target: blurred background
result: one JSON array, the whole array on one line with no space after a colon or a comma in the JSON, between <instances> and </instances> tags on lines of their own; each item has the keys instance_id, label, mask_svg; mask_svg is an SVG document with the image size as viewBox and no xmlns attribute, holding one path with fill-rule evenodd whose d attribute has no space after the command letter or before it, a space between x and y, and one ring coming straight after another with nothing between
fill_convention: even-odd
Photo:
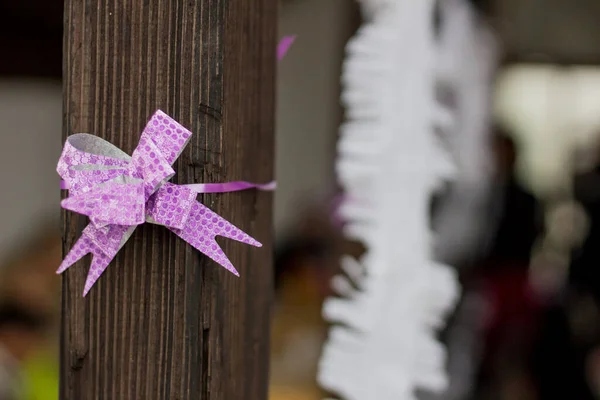
<instances>
[{"instance_id":1,"label":"blurred background","mask_svg":"<svg viewBox=\"0 0 600 400\"><path fill-rule=\"evenodd\" d=\"M458 266L463 286L463 296L444 336L449 349L449 369L453 382L466 382L461 390L442 396L448 399L600 399L600 23L600 3L596 0L473 0L468 2L495 31L501 45L501 68L497 71L492 98L494 122L489 128L498 169L496 197L501 205L497 222L484 225L493 243L476 259ZM60 280L54 273L61 260L56 162L61 150L62 95L61 91L62 5L60 0L0 1L0 49L4 55L0 60L0 174L4 187L0 201L0 399L57 399L57 335ZM354 0L282 0L279 35L297 34L298 38L286 58L280 63L277 120L277 190L275 208L277 297L273 313L272 358L272 400L316 400L322 396L315 382L317 362L328 327L319 314L322 300L331 293L329 283L342 253L361 254L361 246L342 239L335 211L338 189L335 182L334 161L338 126L343 119L339 80L345 44L359 26L362 18Z\"/></svg>"}]
</instances>

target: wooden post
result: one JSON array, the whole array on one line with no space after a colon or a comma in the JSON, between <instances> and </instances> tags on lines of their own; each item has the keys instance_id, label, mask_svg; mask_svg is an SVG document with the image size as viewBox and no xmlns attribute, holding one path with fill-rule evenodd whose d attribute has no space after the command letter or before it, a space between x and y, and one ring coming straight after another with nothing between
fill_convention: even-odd
<instances>
[{"instance_id":1,"label":"wooden post","mask_svg":"<svg viewBox=\"0 0 600 400\"><path fill-rule=\"evenodd\" d=\"M201 196L203 203L265 244L259 249L225 239L218 240L242 276L237 278L162 227L141 225L85 299L81 297L90 257L72 266L64 276L62 308L61 399L66 400L176 400L266 400L268 389L269 313L272 294L271 235L271 193L251 191ZM64 137L75 132L91 132L106 139L131 154L147 120L158 107L190 129L195 135L175 165L175 183L217 182L239 180L266 182L273 179L275 56L278 0L66 0L64 26ZM64 251L71 249L87 219L68 212L64 214Z\"/></svg>"}]
</instances>

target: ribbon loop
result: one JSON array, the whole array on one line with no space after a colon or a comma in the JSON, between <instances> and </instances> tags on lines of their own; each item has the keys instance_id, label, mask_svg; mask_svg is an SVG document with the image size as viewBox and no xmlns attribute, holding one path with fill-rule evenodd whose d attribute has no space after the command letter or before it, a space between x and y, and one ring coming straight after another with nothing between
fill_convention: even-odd
<instances>
[{"instance_id":1,"label":"ribbon loop","mask_svg":"<svg viewBox=\"0 0 600 400\"><path fill-rule=\"evenodd\" d=\"M170 164L154 143L149 141L144 144L140 144L136 149L133 154L129 173L133 176L144 180L144 195L146 200L162 186L162 185L173 177L175 173Z\"/></svg>"},{"instance_id":2,"label":"ribbon loop","mask_svg":"<svg viewBox=\"0 0 600 400\"><path fill-rule=\"evenodd\" d=\"M76 134L69 137L66 142L57 167L57 172L67 184L71 193L87 192L97 185L120 176L126 171L130 163L131 157L110 143L98 137L88 134Z\"/></svg>"},{"instance_id":3,"label":"ribbon loop","mask_svg":"<svg viewBox=\"0 0 600 400\"><path fill-rule=\"evenodd\" d=\"M158 110L151 118L145 128L140 140L139 150L142 146L144 151L149 152L144 146L150 143L154 143L158 151L162 154L169 165L173 164L187 145L191 137L192 133L172 118L163 112Z\"/></svg>"}]
</instances>

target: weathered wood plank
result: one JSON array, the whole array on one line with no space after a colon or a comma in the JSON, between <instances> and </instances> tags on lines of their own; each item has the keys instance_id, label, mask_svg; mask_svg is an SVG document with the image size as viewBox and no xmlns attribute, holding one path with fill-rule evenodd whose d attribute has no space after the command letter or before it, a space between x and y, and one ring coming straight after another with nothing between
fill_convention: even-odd
<instances>
[{"instance_id":1,"label":"weathered wood plank","mask_svg":"<svg viewBox=\"0 0 600 400\"><path fill-rule=\"evenodd\" d=\"M100 399L163 400L266 399L268 386L269 310L272 290L271 241L271 194L252 191L202 196L202 202L265 244L259 249L226 240L219 241L242 276L238 279L162 227L140 226L86 298L81 297L89 262L88 258L67 270L63 286L63 321L61 375L61 399L76 400ZM269 181L273 175L276 18L277 0L65 0L64 43L64 137L75 132L90 132L109 140L131 154L147 120L156 109L163 109L195 134L176 164L174 183L218 182L234 180ZM64 213L64 249L69 250L85 225L85 219L70 213Z\"/></svg>"}]
</instances>

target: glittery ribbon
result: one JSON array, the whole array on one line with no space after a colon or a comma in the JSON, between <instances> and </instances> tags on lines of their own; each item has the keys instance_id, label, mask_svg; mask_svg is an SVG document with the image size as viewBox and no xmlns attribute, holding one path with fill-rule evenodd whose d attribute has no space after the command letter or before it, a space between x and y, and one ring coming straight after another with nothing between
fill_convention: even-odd
<instances>
[{"instance_id":1,"label":"glittery ribbon","mask_svg":"<svg viewBox=\"0 0 600 400\"><path fill-rule=\"evenodd\" d=\"M260 243L197 201L197 193L211 193L254 188L272 191L274 184L260 185L244 182L213 184L176 185L168 182L175 174L172 166L193 134L159 109L151 118L142 134L138 145L131 157L104 139L88 134L75 134L68 138L56 169L63 180L62 187L69 189L69 197L61 202L63 208L88 216L90 221L56 273L61 273L90 252L93 257L84 289L85 296L133 232L137 226L146 222L165 226L184 240L237 276L238 273L215 240L215 236L221 236L259 247Z\"/></svg>"}]
</instances>

